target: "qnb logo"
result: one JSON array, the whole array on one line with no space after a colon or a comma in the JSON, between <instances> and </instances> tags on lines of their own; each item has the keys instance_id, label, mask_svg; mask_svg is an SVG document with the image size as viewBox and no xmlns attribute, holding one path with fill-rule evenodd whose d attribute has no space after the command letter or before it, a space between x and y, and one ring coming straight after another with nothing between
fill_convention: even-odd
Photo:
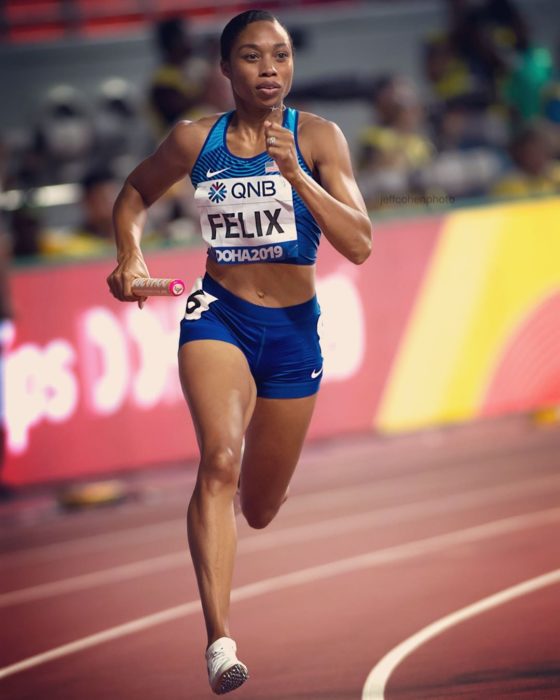
<instances>
[{"instance_id":1,"label":"qnb logo","mask_svg":"<svg viewBox=\"0 0 560 700\"><path fill-rule=\"evenodd\" d=\"M211 185L209 191L208 196L211 202L215 203L219 203L223 202L227 195L227 188L223 182L216 182Z\"/></svg>"},{"instance_id":2,"label":"qnb logo","mask_svg":"<svg viewBox=\"0 0 560 700\"><path fill-rule=\"evenodd\" d=\"M247 182L237 181L232 185L231 194L233 198L240 199L263 198L270 198L277 195L277 190L275 181L270 179L253 182L249 181Z\"/></svg>"}]
</instances>

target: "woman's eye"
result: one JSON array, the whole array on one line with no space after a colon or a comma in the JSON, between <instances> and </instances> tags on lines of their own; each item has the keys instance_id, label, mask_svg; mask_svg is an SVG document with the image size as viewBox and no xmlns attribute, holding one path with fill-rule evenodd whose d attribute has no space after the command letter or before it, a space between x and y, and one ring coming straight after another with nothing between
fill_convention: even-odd
<instances>
[{"instance_id":1,"label":"woman's eye","mask_svg":"<svg viewBox=\"0 0 560 700\"><path fill-rule=\"evenodd\" d=\"M289 56L290 55L286 52L281 52L277 54L277 58L281 60L286 60Z\"/></svg>"},{"instance_id":2,"label":"woman's eye","mask_svg":"<svg viewBox=\"0 0 560 700\"><path fill-rule=\"evenodd\" d=\"M247 60L254 60L258 59L258 58L257 54L251 53L253 54L247 54L243 57Z\"/></svg>"}]
</instances>

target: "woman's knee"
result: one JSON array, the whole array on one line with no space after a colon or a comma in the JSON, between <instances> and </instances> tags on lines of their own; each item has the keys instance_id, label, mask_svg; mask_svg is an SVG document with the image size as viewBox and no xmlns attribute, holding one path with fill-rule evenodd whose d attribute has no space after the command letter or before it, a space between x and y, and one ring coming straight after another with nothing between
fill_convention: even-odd
<instances>
[{"instance_id":1,"label":"woman's knee","mask_svg":"<svg viewBox=\"0 0 560 700\"><path fill-rule=\"evenodd\" d=\"M278 513L281 507L287 500L289 493L289 486L284 495L279 503L273 505L260 503L256 504L247 499L243 499L243 493L241 500L241 509L244 516L250 526L256 529L262 529L269 525Z\"/></svg>"},{"instance_id":2,"label":"woman's knee","mask_svg":"<svg viewBox=\"0 0 560 700\"><path fill-rule=\"evenodd\" d=\"M229 446L224 446L203 452L199 469L198 478L199 486L213 493L221 492L225 490L234 492L236 490L239 476L240 464L240 450Z\"/></svg>"},{"instance_id":3,"label":"woman's knee","mask_svg":"<svg viewBox=\"0 0 560 700\"><path fill-rule=\"evenodd\" d=\"M242 505L242 511L245 518L250 527L257 529L262 529L268 526L278 512L278 508L254 508Z\"/></svg>"}]
</instances>

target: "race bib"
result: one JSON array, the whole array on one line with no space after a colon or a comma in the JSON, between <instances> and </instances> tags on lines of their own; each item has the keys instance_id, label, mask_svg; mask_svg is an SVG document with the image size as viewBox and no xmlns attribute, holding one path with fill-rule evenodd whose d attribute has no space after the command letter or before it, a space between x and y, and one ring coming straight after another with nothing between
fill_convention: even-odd
<instances>
[{"instance_id":1,"label":"race bib","mask_svg":"<svg viewBox=\"0 0 560 700\"><path fill-rule=\"evenodd\" d=\"M241 263L277 261L296 256L298 251L297 232L293 204L292 189L288 181L279 174L207 181L196 186L195 201L199 210L203 238L210 248L209 255L219 263Z\"/></svg>"}]
</instances>

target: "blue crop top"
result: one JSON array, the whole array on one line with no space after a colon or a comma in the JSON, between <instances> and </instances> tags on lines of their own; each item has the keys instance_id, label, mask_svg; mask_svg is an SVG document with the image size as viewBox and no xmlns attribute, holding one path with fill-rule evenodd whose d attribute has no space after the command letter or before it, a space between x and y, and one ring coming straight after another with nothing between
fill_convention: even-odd
<instances>
[{"instance_id":1,"label":"blue crop top","mask_svg":"<svg viewBox=\"0 0 560 700\"><path fill-rule=\"evenodd\" d=\"M234 111L222 115L211 129L192 170L191 180L195 189L195 202L199 211L203 238L208 245L208 255L218 263L229 264L260 262L273 262L310 265L315 263L321 232L315 220L299 196L280 173L276 164L266 151L251 158L234 156L227 147L226 134ZM283 126L293 132L300 166L308 174L313 176L299 149L297 137L298 111L289 108L284 111Z\"/></svg>"}]
</instances>

